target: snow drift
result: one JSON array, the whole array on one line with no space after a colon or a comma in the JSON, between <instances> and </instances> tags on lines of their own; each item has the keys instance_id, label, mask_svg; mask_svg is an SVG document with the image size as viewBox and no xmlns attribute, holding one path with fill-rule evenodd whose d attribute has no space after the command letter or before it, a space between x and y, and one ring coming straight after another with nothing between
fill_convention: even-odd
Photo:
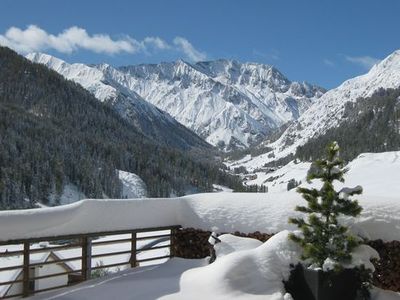
<instances>
[{"instance_id":1,"label":"snow drift","mask_svg":"<svg viewBox=\"0 0 400 300\"><path fill-rule=\"evenodd\" d=\"M179 225L207 230L216 229L220 232L242 231L247 233L257 231L268 233L276 233L286 229L295 229L287 221L289 217L296 216L300 213L293 211L296 205L303 204L304 200L296 192L289 192L282 194L226 193L216 193L192 195L179 198L134 200L84 200L68 205L51 208L0 212L0 240L7 240L84 233L164 226ZM372 239L395 240L400 240L400 201L396 198L372 197L364 196L359 199L364 209L360 217L354 220L348 219L343 220L358 232Z\"/></svg>"}]
</instances>

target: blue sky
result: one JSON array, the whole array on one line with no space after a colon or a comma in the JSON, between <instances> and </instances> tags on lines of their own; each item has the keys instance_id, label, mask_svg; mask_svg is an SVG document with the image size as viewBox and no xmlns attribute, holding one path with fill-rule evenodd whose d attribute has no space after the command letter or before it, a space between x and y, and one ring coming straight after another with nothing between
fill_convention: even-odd
<instances>
[{"instance_id":1,"label":"blue sky","mask_svg":"<svg viewBox=\"0 0 400 300\"><path fill-rule=\"evenodd\" d=\"M71 62L97 63L106 62L116 66L143 63L154 63L182 58L189 61L223 58L230 58L242 61L252 61L274 65L291 80L308 81L329 88L335 87L344 80L366 72L373 63L400 48L400 0L281 0L277 1L259 0L174 0L112 1L40 0L36 1L0 0L0 44L11 46L20 52L41 51L52 54Z\"/></svg>"}]
</instances>

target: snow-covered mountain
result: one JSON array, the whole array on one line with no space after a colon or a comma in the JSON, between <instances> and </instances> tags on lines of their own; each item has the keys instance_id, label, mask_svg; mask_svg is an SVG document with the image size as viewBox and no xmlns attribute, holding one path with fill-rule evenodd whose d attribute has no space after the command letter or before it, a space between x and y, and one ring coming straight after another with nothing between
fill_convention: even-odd
<instances>
[{"instance_id":1,"label":"snow-covered mountain","mask_svg":"<svg viewBox=\"0 0 400 300\"><path fill-rule=\"evenodd\" d=\"M186 149L194 147L208 147L206 143L194 133L178 122L167 113L159 109L144 99L132 90L127 89L108 75L113 73L118 79L118 71L108 65L94 66L90 66L78 63L70 64L58 58L42 53L32 53L25 56L30 60L34 62L43 64L57 72L66 78L79 84L90 92L98 99L113 106L123 117L132 123L143 133L153 139L171 146ZM123 76L122 72L119 77Z\"/></svg>"},{"instance_id":2,"label":"snow-covered mountain","mask_svg":"<svg viewBox=\"0 0 400 300\"><path fill-rule=\"evenodd\" d=\"M210 143L224 149L230 149L236 147L247 147L253 143L264 138L273 130L288 122L296 119L318 98L324 93L324 89L305 83L291 82L273 67L261 64L251 63L241 63L230 60L219 60L190 64L182 60L170 63L149 64L122 67L118 69L126 75L120 78L121 73L113 70L112 78L128 89L136 92L145 99L175 117L178 121L194 131Z\"/></svg>"},{"instance_id":3,"label":"snow-covered mountain","mask_svg":"<svg viewBox=\"0 0 400 300\"><path fill-rule=\"evenodd\" d=\"M227 150L237 147L247 147L264 138L271 132L289 121L295 120L318 98L325 92L322 88L305 83L291 82L273 67L254 63L241 63L229 60L220 60L198 63L193 65L181 60L169 63L150 64L122 67L118 69L106 64L95 65L69 64L62 60L42 53L27 54L27 59L44 64L65 77L78 83L95 95L99 100L110 103L125 117L131 120L146 134L157 139L166 139L159 129L170 128L167 132L181 143L199 143L194 136L188 139L187 132L183 132L183 127L176 131L177 125L169 115L173 117L181 124L192 130L208 142L221 148Z\"/></svg>"},{"instance_id":4,"label":"snow-covered mountain","mask_svg":"<svg viewBox=\"0 0 400 300\"><path fill-rule=\"evenodd\" d=\"M286 129L279 139L266 145L274 150L262 155L251 159L247 158L240 163L251 169L259 167L265 163L288 155L295 152L297 147L304 144L311 138L321 135L331 128L336 127L347 118L344 116L345 104L349 102L354 102L361 97L368 97L381 88L385 89L390 88L396 88L400 87L400 50L397 50L386 58L372 67L368 73L348 80L336 88L328 91L321 97L302 115Z\"/></svg>"}]
</instances>

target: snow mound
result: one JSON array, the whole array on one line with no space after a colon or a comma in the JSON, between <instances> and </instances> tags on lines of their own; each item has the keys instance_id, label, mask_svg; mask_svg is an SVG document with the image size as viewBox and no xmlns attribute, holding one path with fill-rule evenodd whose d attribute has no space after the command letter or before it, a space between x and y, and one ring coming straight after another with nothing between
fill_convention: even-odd
<instances>
[{"instance_id":1,"label":"snow mound","mask_svg":"<svg viewBox=\"0 0 400 300\"><path fill-rule=\"evenodd\" d=\"M147 195L147 190L146 186L144 182L138 175L124 171L119 170L119 178L121 181L123 186L122 197L125 198L131 199L136 198L145 198Z\"/></svg>"},{"instance_id":2,"label":"snow mound","mask_svg":"<svg viewBox=\"0 0 400 300\"><path fill-rule=\"evenodd\" d=\"M221 242L215 244L214 247L216 254L217 258L224 256L233 252L253 249L259 247L263 243L255 239L235 236L230 234L224 234L218 237Z\"/></svg>"},{"instance_id":3,"label":"snow mound","mask_svg":"<svg viewBox=\"0 0 400 300\"><path fill-rule=\"evenodd\" d=\"M299 247L288 239L288 231L282 231L271 238L265 243L254 249L248 250L237 251L225 256L218 258L214 263L204 267L192 269L182 274L179 292L160 298L165 300L172 299L252 299L287 300L291 299L290 295L285 293L284 287L282 281L290 276L290 264L297 264L299 260Z\"/></svg>"},{"instance_id":4,"label":"snow mound","mask_svg":"<svg viewBox=\"0 0 400 300\"><path fill-rule=\"evenodd\" d=\"M236 193L211 193L191 195L179 198L137 199L132 200L100 199L84 200L68 205L49 208L0 212L0 240L6 240L97 232L178 225L206 230L210 230L215 226L219 232L229 232L240 231L246 233L257 231L268 233L276 233L286 229L293 230L294 226L288 223L288 217L298 217L301 213L293 211L296 205L305 205L304 201L298 193L291 191L278 194ZM363 195L358 198L363 208L361 215L357 218L343 219L344 223L364 236L373 239L382 239L386 241L400 240L400 203L397 197L380 197Z\"/></svg>"}]
</instances>

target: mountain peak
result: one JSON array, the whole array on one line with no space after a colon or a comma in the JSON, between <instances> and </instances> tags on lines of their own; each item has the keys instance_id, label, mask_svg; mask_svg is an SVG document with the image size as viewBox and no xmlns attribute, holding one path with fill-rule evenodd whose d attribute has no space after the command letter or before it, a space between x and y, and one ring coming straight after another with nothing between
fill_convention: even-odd
<instances>
[{"instance_id":1,"label":"mountain peak","mask_svg":"<svg viewBox=\"0 0 400 300\"><path fill-rule=\"evenodd\" d=\"M280 158L295 152L297 147L302 145L312 138L322 135L329 129L337 126L345 119L344 115L345 105L348 102L354 102L361 98L368 98L381 88L386 89L400 87L400 51L397 50L378 63L374 65L368 73L352 78L344 82L339 86L327 92L318 99L295 123L288 127L278 140L269 145L274 151L276 158Z\"/></svg>"}]
</instances>

